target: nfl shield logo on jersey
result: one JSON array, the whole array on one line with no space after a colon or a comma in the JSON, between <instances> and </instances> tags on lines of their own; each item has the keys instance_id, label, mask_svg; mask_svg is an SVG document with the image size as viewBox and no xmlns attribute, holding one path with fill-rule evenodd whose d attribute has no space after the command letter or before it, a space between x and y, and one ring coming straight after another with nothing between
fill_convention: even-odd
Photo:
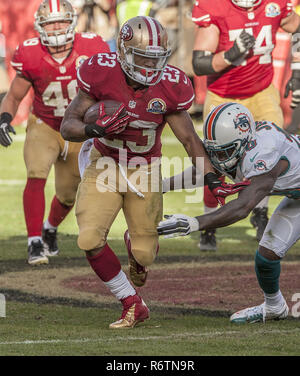
<instances>
[{"instance_id":1,"label":"nfl shield logo on jersey","mask_svg":"<svg viewBox=\"0 0 300 376\"><path fill-rule=\"evenodd\" d=\"M134 100L130 100L128 106L129 108L134 109L136 106L136 102Z\"/></svg>"},{"instance_id":2,"label":"nfl shield logo on jersey","mask_svg":"<svg viewBox=\"0 0 300 376\"><path fill-rule=\"evenodd\" d=\"M62 74L66 73L66 67L64 66L60 66L59 69L60 73Z\"/></svg>"},{"instance_id":3,"label":"nfl shield logo on jersey","mask_svg":"<svg viewBox=\"0 0 300 376\"><path fill-rule=\"evenodd\" d=\"M276 17L281 14L280 7L277 3L276 3L270 3L266 5L265 12L266 17Z\"/></svg>"},{"instance_id":4,"label":"nfl shield logo on jersey","mask_svg":"<svg viewBox=\"0 0 300 376\"><path fill-rule=\"evenodd\" d=\"M249 12L247 13L248 17L249 20L253 20L255 17L255 16L254 12Z\"/></svg>"}]
</instances>

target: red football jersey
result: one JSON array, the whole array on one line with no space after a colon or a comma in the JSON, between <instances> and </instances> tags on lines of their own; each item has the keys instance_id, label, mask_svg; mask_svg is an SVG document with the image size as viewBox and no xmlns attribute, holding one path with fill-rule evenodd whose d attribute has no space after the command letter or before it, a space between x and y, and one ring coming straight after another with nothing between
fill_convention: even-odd
<instances>
[{"instance_id":1,"label":"red football jersey","mask_svg":"<svg viewBox=\"0 0 300 376\"><path fill-rule=\"evenodd\" d=\"M72 50L69 56L60 63L53 59L47 48L41 44L39 38L34 38L24 41L15 51L11 64L17 72L30 81L34 89L33 114L35 115L55 130L59 131L61 122L67 107L77 92L77 88L76 71L78 67L84 60L98 52L110 52L109 48L107 44L101 37L91 33L76 33Z\"/></svg>"},{"instance_id":2,"label":"red football jersey","mask_svg":"<svg viewBox=\"0 0 300 376\"><path fill-rule=\"evenodd\" d=\"M175 112L186 110L192 105L194 94L192 84L188 77L179 69L169 65L166 66L161 80L157 85L146 87L142 90L135 90L129 86L126 81L126 76L117 60L117 53L102 53L92 57L84 62L78 71L78 84L79 88L98 101L109 99L115 100L123 103L131 117L131 121L124 131L118 134L114 134L104 138L94 139L95 147L100 151L102 155L109 156L118 161L122 159L126 156L127 161L134 157L143 157L139 163L147 163L151 162L151 158L161 157L161 135L165 122L165 115ZM124 157L119 158L122 151L126 153Z\"/></svg>"},{"instance_id":3,"label":"red football jersey","mask_svg":"<svg viewBox=\"0 0 300 376\"><path fill-rule=\"evenodd\" d=\"M256 42L254 47L239 66L230 66L226 71L213 75L207 77L207 83L209 90L222 97L229 97L241 99L250 97L266 88L271 84L273 76L272 53L276 42L275 36L280 26L281 20L292 13L292 5L290 0L264 0L251 12L234 5L231 0L216 0L212 1L202 0L197 0L193 8L192 16L195 23L201 27L206 27L212 24L216 25L220 31L219 38L219 42L216 53L231 48L238 35L244 29L255 37Z\"/></svg>"}]
</instances>

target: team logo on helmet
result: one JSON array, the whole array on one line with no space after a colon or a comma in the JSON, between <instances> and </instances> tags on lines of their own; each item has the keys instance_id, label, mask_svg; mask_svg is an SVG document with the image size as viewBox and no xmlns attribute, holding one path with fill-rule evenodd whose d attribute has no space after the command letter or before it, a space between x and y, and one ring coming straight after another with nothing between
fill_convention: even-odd
<instances>
[{"instance_id":1,"label":"team logo on helmet","mask_svg":"<svg viewBox=\"0 0 300 376\"><path fill-rule=\"evenodd\" d=\"M251 132L250 120L249 116L245 113L239 113L233 121L235 126L235 128L237 128L242 132L246 132L250 131Z\"/></svg>"},{"instance_id":2,"label":"team logo on helmet","mask_svg":"<svg viewBox=\"0 0 300 376\"><path fill-rule=\"evenodd\" d=\"M254 164L254 168L259 171L267 170L266 162L263 160L259 160Z\"/></svg>"},{"instance_id":3,"label":"team logo on helmet","mask_svg":"<svg viewBox=\"0 0 300 376\"><path fill-rule=\"evenodd\" d=\"M120 38L125 41L128 41L132 39L133 37L133 30L131 26L127 23L126 23L122 28L120 32Z\"/></svg>"},{"instance_id":4,"label":"team logo on helmet","mask_svg":"<svg viewBox=\"0 0 300 376\"><path fill-rule=\"evenodd\" d=\"M162 99L158 98L153 98L148 104L147 108L147 112L158 114L162 114L166 112L166 104Z\"/></svg>"},{"instance_id":5,"label":"team logo on helmet","mask_svg":"<svg viewBox=\"0 0 300 376\"><path fill-rule=\"evenodd\" d=\"M75 63L76 69L80 67L80 65L89 57L85 55L82 55L77 58Z\"/></svg>"},{"instance_id":6,"label":"team logo on helmet","mask_svg":"<svg viewBox=\"0 0 300 376\"><path fill-rule=\"evenodd\" d=\"M280 6L276 3L270 3L266 5L265 12L266 17L270 17L272 18L276 17L281 14Z\"/></svg>"}]
</instances>

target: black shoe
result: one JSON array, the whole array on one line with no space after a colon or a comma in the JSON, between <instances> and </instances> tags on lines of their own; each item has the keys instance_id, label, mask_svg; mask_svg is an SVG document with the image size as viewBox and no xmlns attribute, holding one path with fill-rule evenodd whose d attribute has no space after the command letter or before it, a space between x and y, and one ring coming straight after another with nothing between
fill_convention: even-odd
<instances>
[{"instance_id":1,"label":"black shoe","mask_svg":"<svg viewBox=\"0 0 300 376\"><path fill-rule=\"evenodd\" d=\"M251 215L250 220L251 225L256 229L256 237L257 241L260 241L263 235L265 229L268 222L268 218L267 214L268 210L267 206L262 208L254 208Z\"/></svg>"},{"instance_id":2,"label":"black shoe","mask_svg":"<svg viewBox=\"0 0 300 376\"><path fill-rule=\"evenodd\" d=\"M217 250L216 239L216 235L215 237L216 230L214 229L210 230L207 230L202 232L200 236L200 241L198 245L201 251L215 251Z\"/></svg>"},{"instance_id":3,"label":"black shoe","mask_svg":"<svg viewBox=\"0 0 300 376\"><path fill-rule=\"evenodd\" d=\"M42 231L42 235L44 246L44 251L45 255L49 257L56 256L59 252L59 250L57 244L57 230L55 229L46 229L43 227Z\"/></svg>"},{"instance_id":4,"label":"black shoe","mask_svg":"<svg viewBox=\"0 0 300 376\"><path fill-rule=\"evenodd\" d=\"M44 253L43 243L39 240L33 240L29 246L28 247L28 263L31 265L35 265L46 264L50 263L47 257Z\"/></svg>"}]
</instances>

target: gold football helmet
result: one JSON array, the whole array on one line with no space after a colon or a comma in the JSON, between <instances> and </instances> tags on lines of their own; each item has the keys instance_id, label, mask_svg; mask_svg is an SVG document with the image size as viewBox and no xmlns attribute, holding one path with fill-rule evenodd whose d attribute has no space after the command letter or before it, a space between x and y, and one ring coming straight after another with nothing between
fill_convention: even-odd
<instances>
[{"instance_id":1,"label":"gold football helmet","mask_svg":"<svg viewBox=\"0 0 300 376\"><path fill-rule=\"evenodd\" d=\"M238 6L242 8L251 8L257 6L261 3L262 0L232 0L233 3Z\"/></svg>"},{"instance_id":2,"label":"gold football helmet","mask_svg":"<svg viewBox=\"0 0 300 376\"><path fill-rule=\"evenodd\" d=\"M35 15L35 20L34 24L35 28L40 35L41 43L46 46L56 47L66 45L74 40L75 33L75 29L77 18L74 10L71 4L66 0L44 0L39 7ZM58 30L52 31L46 31L43 26L46 24L54 22L68 22L71 24L65 29Z\"/></svg>"},{"instance_id":3,"label":"gold football helmet","mask_svg":"<svg viewBox=\"0 0 300 376\"><path fill-rule=\"evenodd\" d=\"M160 81L164 69L167 63L167 59L170 55L171 51L168 47L168 37L167 32L157 20L151 17L145 16L137 16L124 23L120 30L117 43L118 47L118 59L125 74L135 81L147 86L155 85Z\"/></svg>"}]
</instances>

